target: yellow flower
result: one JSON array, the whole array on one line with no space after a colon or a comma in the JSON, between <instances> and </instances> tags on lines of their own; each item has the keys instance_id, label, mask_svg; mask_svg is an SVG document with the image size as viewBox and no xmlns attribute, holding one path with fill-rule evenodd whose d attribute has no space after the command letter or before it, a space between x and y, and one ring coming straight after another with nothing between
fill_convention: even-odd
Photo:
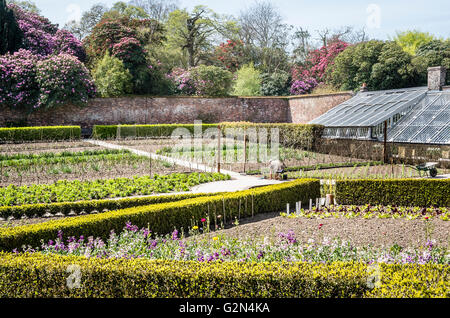
<instances>
[{"instance_id":1,"label":"yellow flower","mask_svg":"<svg viewBox=\"0 0 450 318\"><path fill-rule=\"evenodd\" d=\"M217 236L212 238L214 239L212 240L217 241L219 238Z\"/></svg>"},{"instance_id":2,"label":"yellow flower","mask_svg":"<svg viewBox=\"0 0 450 318\"><path fill-rule=\"evenodd\" d=\"M191 229L196 230L198 229L198 226L192 226L194 227Z\"/></svg>"}]
</instances>

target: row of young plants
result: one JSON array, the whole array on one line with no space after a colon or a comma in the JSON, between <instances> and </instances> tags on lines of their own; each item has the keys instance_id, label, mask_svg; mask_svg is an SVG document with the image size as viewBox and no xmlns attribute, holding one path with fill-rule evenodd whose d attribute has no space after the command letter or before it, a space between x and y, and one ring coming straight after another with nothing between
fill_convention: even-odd
<instances>
[{"instance_id":1,"label":"row of young plants","mask_svg":"<svg viewBox=\"0 0 450 318\"><path fill-rule=\"evenodd\" d=\"M368 162L359 162L351 163L347 162L325 163L318 163L313 165L297 166L290 166L285 168L284 171L288 172L305 171L323 170L328 169L348 167L357 167L376 166L383 165L383 162L379 161L370 161ZM261 170L252 170L247 172L248 175L256 175L261 174ZM295 175L289 175L289 177L293 177Z\"/></svg>"},{"instance_id":2,"label":"row of young plants","mask_svg":"<svg viewBox=\"0 0 450 318\"><path fill-rule=\"evenodd\" d=\"M446 207L427 207L429 208L415 207L371 205L368 204L363 206L349 205L351 206L340 205L322 206L318 207L314 206L311 210L301 209L292 213L282 212L281 216L292 218L306 217L307 218L339 218L343 217L348 218L353 218L360 217L365 219L378 218L382 219L389 218L397 219L400 218L411 220L422 218L426 220L434 218L438 218L444 221L450 220L450 209Z\"/></svg>"},{"instance_id":3,"label":"row of young plants","mask_svg":"<svg viewBox=\"0 0 450 318\"><path fill-rule=\"evenodd\" d=\"M52 152L49 151L35 154L33 153L18 153L10 154L6 153L4 154L0 154L0 161L20 160L49 159L67 157L93 156L100 155L116 154L127 153L131 153L127 150L107 149L97 149L93 150L86 150L75 152L70 151Z\"/></svg>"},{"instance_id":4,"label":"row of young plants","mask_svg":"<svg viewBox=\"0 0 450 318\"><path fill-rule=\"evenodd\" d=\"M27 169L27 168L45 165L70 164L88 163L101 161L114 162L118 162L122 161L127 162L140 162L144 160L144 157L133 154L128 151L119 151L116 150L112 151L92 151L92 154L74 153L70 156L66 155L47 156L46 154L40 155L31 155L29 159L8 159L0 160L0 167L15 167L21 169Z\"/></svg>"},{"instance_id":5,"label":"row of young plants","mask_svg":"<svg viewBox=\"0 0 450 318\"><path fill-rule=\"evenodd\" d=\"M193 186L203 183L222 180L228 180L230 176L217 173L199 173L195 172L190 174L176 173L168 175L159 175L128 178L121 178L102 180L86 181L72 180L74 181L60 180L52 184L37 184L26 186L20 186L10 185L6 187L0 188L0 206L9 206L27 204L59 202L72 202L82 200L127 197L139 195L150 195L154 193L165 193L173 191L187 191Z\"/></svg>"}]
</instances>

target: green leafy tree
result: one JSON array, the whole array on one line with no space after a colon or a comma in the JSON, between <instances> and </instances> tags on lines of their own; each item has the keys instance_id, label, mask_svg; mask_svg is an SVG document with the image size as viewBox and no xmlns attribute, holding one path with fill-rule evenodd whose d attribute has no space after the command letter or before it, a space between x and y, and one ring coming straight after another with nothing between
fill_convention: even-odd
<instances>
[{"instance_id":1,"label":"green leafy tree","mask_svg":"<svg viewBox=\"0 0 450 318\"><path fill-rule=\"evenodd\" d=\"M168 20L166 24L168 47L177 50L182 50L185 67L195 67L201 63L209 60L213 48L214 40L218 38L233 38L236 33L236 23L227 17L218 15L205 6L197 6L190 12L183 10L176 10L170 13Z\"/></svg>"},{"instance_id":2,"label":"green leafy tree","mask_svg":"<svg viewBox=\"0 0 450 318\"><path fill-rule=\"evenodd\" d=\"M190 74L193 79L196 90L196 95L209 96L225 96L229 95L232 83L233 76L231 72L215 66L209 66L201 65L191 69Z\"/></svg>"},{"instance_id":3,"label":"green leafy tree","mask_svg":"<svg viewBox=\"0 0 450 318\"><path fill-rule=\"evenodd\" d=\"M23 38L23 34L17 23L15 16L13 11L7 7L5 0L0 0L0 54L2 55L8 52L12 53L18 50L22 45Z\"/></svg>"},{"instance_id":4,"label":"green leafy tree","mask_svg":"<svg viewBox=\"0 0 450 318\"><path fill-rule=\"evenodd\" d=\"M396 42L387 42L383 47L378 58L378 62L373 65L371 76L371 83L378 89L382 90L415 86L418 82L418 77L415 68L411 63L412 57L409 53L405 52Z\"/></svg>"},{"instance_id":5,"label":"green leafy tree","mask_svg":"<svg viewBox=\"0 0 450 318\"><path fill-rule=\"evenodd\" d=\"M395 42L406 52L412 55L415 55L418 48L423 45L435 40L434 36L426 32L422 32L415 30L409 30L411 31L398 32L394 39Z\"/></svg>"},{"instance_id":6,"label":"green leafy tree","mask_svg":"<svg viewBox=\"0 0 450 318\"><path fill-rule=\"evenodd\" d=\"M391 41L371 41L348 47L336 57L332 66L327 69L326 79L328 83L341 90L358 90L364 82L371 90L390 89L400 88L418 85L419 81L417 73L412 63L412 56L404 51L399 45Z\"/></svg>"},{"instance_id":7,"label":"green leafy tree","mask_svg":"<svg viewBox=\"0 0 450 318\"><path fill-rule=\"evenodd\" d=\"M286 96L290 94L290 89L291 75L287 72L280 70L273 73L265 73L262 75L262 79L261 94L265 96Z\"/></svg>"},{"instance_id":8,"label":"green leafy tree","mask_svg":"<svg viewBox=\"0 0 450 318\"><path fill-rule=\"evenodd\" d=\"M118 97L132 92L132 77L129 71L125 67L122 61L115 57L110 56L108 51L93 72L93 76L97 89L97 91L101 97Z\"/></svg>"},{"instance_id":9,"label":"green leafy tree","mask_svg":"<svg viewBox=\"0 0 450 318\"><path fill-rule=\"evenodd\" d=\"M412 63L420 77L420 81L421 85L427 85L427 68L435 66L444 66L450 71L450 40L434 40L422 45L418 48L416 52L416 56L413 58ZM450 76L447 76L447 84L450 84Z\"/></svg>"},{"instance_id":10,"label":"green leafy tree","mask_svg":"<svg viewBox=\"0 0 450 318\"><path fill-rule=\"evenodd\" d=\"M233 91L233 95L238 96L259 96L261 93L261 75L260 71L256 70L253 64L249 64L242 67L236 73L237 77L234 83Z\"/></svg>"}]
</instances>

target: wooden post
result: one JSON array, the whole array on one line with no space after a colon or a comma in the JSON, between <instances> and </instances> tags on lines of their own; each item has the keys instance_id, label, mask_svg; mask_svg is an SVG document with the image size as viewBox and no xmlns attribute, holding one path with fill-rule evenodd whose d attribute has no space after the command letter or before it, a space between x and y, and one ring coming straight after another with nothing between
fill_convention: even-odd
<instances>
[{"instance_id":1,"label":"wooden post","mask_svg":"<svg viewBox=\"0 0 450 318\"><path fill-rule=\"evenodd\" d=\"M244 173L246 173L246 169L247 157L247 137L246 132L244 127Z\"/></svg>"},{"instance_id":2,"label":"wooden post","mask_svg":"<svg viewBox=\"0 0 450 318\"><path fill-rule=\"evenodd\" d=\"M221 127L222 126L218 125L218 150L217 167L217 172L220 173L221 163Z\"/></svg>"},{"instance_id":3,"label":"wooden post","mask_svg":"<svg viewBox=\"0 0 450 318\"><path fill-rule=\"evenodd\" d=\"M388 163L388 159L387 146L387 119L384 123L384 158L383 156L384 160L384 163Z\"/></svg>"}]
</instances>

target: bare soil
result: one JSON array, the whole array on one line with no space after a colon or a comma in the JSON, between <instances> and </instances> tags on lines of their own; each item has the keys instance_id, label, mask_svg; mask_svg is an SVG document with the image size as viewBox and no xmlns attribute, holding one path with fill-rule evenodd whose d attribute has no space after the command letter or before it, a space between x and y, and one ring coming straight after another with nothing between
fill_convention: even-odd
<instances>
[{"instance_id":1,"label":"bare soil","mask_svg":"<svg viewBox=\"0 0 450 318\"><path fill-rule=\"evenodd\" d=\"M225 236L240 239L265 237L274 238L280 233L285 233L291 230L294 231L298 240L306 242L310 239L317 241L321 241L326 237L330 239L337 238L344 240L350 241L356 246L365 246L370 244L374 246L391 246L395 244L402 246L422 246L426 243L425 226L425 220L390 219L336 218L317 219L299 218L293 219L279 216L279 212L266 214L257 215L253 218L241 219L238 226L229 226L228 228L205 235L214 236ZM433 230L431 238L436 241L436 245L448 246L450 242L450 222L432 218L431 222Z\"/></svg>"}]
</instances>

